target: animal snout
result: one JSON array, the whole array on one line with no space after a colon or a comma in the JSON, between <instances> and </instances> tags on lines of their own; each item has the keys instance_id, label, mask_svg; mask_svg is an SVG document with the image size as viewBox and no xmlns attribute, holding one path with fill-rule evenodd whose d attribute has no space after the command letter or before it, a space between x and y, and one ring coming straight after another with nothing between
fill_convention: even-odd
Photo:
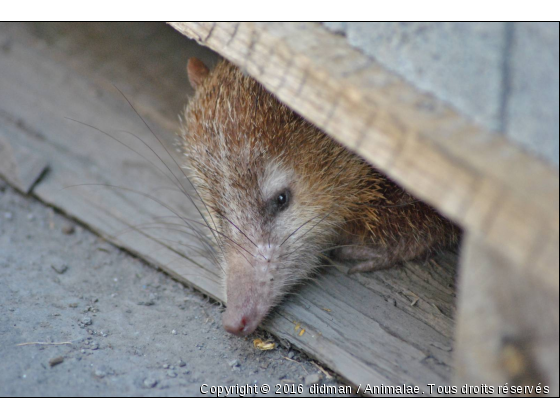
<instances>
[{"instance_id":1,"label":"animal snout","mask_svg":"<svg viewBox=\"0 0 560 420\"><path fill-rule=\"evenodd\" d=\"M255 259L251 262L245 258L235 254L229 258L225 281L226 282L227 308L223 315L223 328L230 333L240 336L245 336L253 333L272 307L274 281L268 280L276 274L268 262L270 255L263 252L264 257L260 259Z\"/></svg>"},{"instance_id":2,"label":"animal snout","mask_svg":"<svg viewBox=\"0 0 560 420\"><path fill-rule=\"evenodd\" d=\"M259 321L257 317L256 313L246 312L242 313L231 310L226 310L223 316L223 326L226 331L235 335L241 336L245 336L251 334L255 330L257 326Z\"/></svg>"}]
</instances>

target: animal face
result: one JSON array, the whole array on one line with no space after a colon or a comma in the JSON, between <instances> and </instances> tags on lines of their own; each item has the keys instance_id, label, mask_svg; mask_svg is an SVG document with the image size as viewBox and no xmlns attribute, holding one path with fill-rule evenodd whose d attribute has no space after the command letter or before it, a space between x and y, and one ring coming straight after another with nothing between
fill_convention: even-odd
<instances>
[{"instance_id":1,"label":"animal face","mask_svg":"<svg viewBox=\"0 0 560 420\"><path fill-rule=\"evenodd\" d=\"M227 300L227 308L223 319L226 330L239 335L250 334L295 283L306 278L318 267L322 251L335 242L338 229L347 221L352 205L371 198L362 196L372 192L364 183L371 168L282 104L255 81L243 74L231 64L222 61L212 72L202 70L193 83L197 91L186 109L183 151L191 180L203 202L200 207L207 212L207 226L219 250ZM190 68L189 75L199 70Z\"/></svg>"}]
</instances>

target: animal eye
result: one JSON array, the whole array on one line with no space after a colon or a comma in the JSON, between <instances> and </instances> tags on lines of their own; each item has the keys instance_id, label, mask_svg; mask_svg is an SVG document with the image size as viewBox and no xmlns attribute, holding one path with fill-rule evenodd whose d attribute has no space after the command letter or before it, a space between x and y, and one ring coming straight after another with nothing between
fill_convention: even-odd
<instances>
[{"instance_id":1,"label":"animal eye","mask_svg":"<svg viewBox=\"0 0 560 420\"><path fill-rule=\"evenodd\" d=\"M290 192L291 191L287 190L280 193L273 199L272 204L272 208L274 213L284 210L288 207L290 199Z\"/></svg>"},{"instance_id":2,"label":"animal eye","mask_svg":"<svg viewBox=\"0 0 560 420\"><path fill-rule=\"evenodd\" d=\"M277 204L280 206L282 206L286 204L288 200L287 194L285 193L281 193L277 198Z\"/></svg>"}]
</instances>

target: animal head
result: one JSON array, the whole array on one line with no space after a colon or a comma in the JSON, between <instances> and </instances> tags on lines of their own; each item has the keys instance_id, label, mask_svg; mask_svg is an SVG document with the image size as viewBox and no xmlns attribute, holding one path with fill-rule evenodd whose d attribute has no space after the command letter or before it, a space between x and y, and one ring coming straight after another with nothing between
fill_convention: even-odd
<instances>
[{"instance_id":1,"label":"animal head","mask_svg":"<svg viewBox=\"0 0 560 420\"><path fill-rule=\"evenodd\" d=\"M203 202L202 208L208 212L206 222L220 252L227 298L227 308L223 318L225 330L238 335L250 334L282 298L293 284L309 276L319 264L322 251L332 245L341 226L348 222L357 203L368 199L373 190L366 183L369 166L343 148L280 102L257 82L226 61L221 62L212 72L199 59L191 59L187 67L190 81L196 92L186 109L183 150L191 180Z\"/></svg>"}]
</instances>

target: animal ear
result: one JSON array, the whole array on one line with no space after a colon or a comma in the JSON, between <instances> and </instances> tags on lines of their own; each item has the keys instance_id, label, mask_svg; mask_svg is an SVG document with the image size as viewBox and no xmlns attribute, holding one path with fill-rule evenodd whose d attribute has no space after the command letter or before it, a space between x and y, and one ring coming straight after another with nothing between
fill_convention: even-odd
<instances>
[{"instance_id":1,"label":"animal ear","mask_svg":"<svg viewBox=\"0 0 560 420\"><path fill-rule=\"evenodd\" d=\"M195 57L191 57L188 61L187 68L187 72L189 81L194 90L197 88L209 74L209 70L207 66L199 59Z\"/></svg>"}]
</instances>

